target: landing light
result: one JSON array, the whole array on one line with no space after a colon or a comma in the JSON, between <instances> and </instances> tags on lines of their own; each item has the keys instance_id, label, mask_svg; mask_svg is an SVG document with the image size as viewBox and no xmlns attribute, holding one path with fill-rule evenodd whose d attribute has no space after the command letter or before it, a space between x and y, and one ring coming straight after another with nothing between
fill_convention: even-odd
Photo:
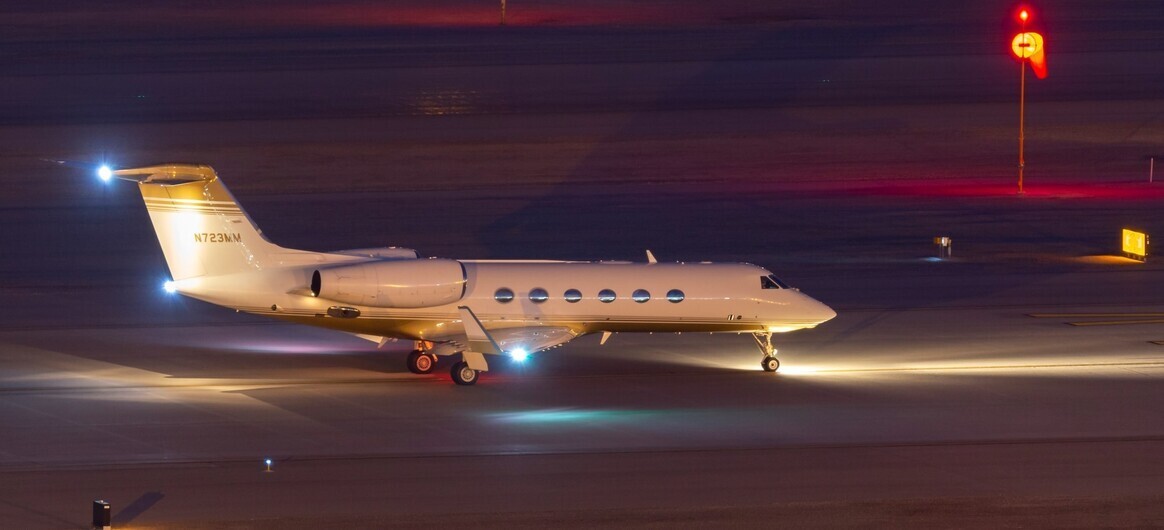
<instances>
[{"instance_id":1,"label":"landing light","mask_svg":"<svg viewBox=\"0 0 1164 530\"><path fill-rule=\"evenodd\" d=\"M97 170L97 174L99 178L106 182L110 181L113 175L112 169L107 165L101 165Z\"/></svg>"},{"instance_id":2,"label":"landing light","mask_svg":"<svg viewBox=\"0 0 1164 530\"><path fill-rule=\"evenodd\" d=\"M177 287L175 281L167 281L163 283L163 290L167 293L171 294L177 292Z\"/></svg>"},{"instance_id":3,"label":"landing light","mask_svg":"<svg viewBox=\"0 0 1164 530\"><path fill-rule=\"evenodd\" d=\"M511 350L509 352L510 357L515 361L520 363L525 361L529 356L529 352L523 348L519 347Z\"/></svg>"}]
</instances>

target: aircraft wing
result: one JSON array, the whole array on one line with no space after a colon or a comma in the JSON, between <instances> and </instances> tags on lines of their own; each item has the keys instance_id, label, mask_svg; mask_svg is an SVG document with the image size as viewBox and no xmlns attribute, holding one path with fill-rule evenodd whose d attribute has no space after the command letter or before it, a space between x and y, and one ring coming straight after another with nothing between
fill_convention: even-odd
<instances>
[{"instance_id":1,"label":"aircraft wing","mask_svg":"<svg viewBox=\"0 0 1164 530\"><path fill-rule=\"evenodd\" d=\"M488 331L488 335L492 338L502 353L511 351L519 348L524 349L528 354L562 345L580 336L578 332L566 327L537 326L495 329ZM449 355L463 350L470 349L470 339L464 332L430 339L436 342L433 353L440 355Z\"/></svg>"}]
</instances>

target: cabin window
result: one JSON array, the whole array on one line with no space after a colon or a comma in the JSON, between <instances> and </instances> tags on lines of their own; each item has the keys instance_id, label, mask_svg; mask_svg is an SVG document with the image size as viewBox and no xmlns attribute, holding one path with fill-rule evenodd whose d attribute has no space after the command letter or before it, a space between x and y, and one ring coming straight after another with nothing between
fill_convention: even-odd
<instances>
[{"instance_id":1,"label":"cabin window","mask_svg":"<svg viewBox=\"0 0 1164 530\"><path fill-rule=\"evenodd\" d=\"M497 302L502 303L506 303L511 302L514 298L514 293L511 289L507 288L499 288L495 293L494 297Z\"/></svg>"},{"instance_id":2,"label":"cabin window","mask_svg":"<svg viewBox=\"0 0 1164 530\"><path fill-rule=\"evenodd\" d=\"M761 285L762 289L786 289L790 287L774 275L761 276Z\"/></svg>"},{"instance_id":3,"label":"cabin window","mask_svg":"<svg viewBox=\"0 0 1164 530\"><path fill-rule=\"evenodd\" d=\"M564 294L564 298L567 302L572 303L579 302L582 298L582 294L579 290L575 289L568 289Z\"/></svg>"},{"instance_id":4,"label":"cabin window","mask_svg":"<svg viewBox=\"0 0 1164 530\"><path fill-rule=\"evenodd\" d=\"M650 300L651 296L648 290L642 289L636 289L632 294L632 298L635 302L640 303L644 303Z\"/></svg>"},{"instance_id":5,"label":"cabin window","mask_svg":"<svg viewBox=\"0 0 1164 530\"><path fill-rule=\"evenodd\" d=\"M666 297L669 302L673 303L677 303L682 302L685 298L685 293L681 290L677 289L673 289L668 291Z\"/></svg>"},{"instance_id":6,"label":"cabin window","mask_svg":"<svg viewBox=\"0 0 1164 530\"><path fill-rule=\"evenodd\" d=\"M533 288L529 293L529 299L535 303L540 303L545 302L548 298L548 293L545 289L541 288Z\"/></svg>"},{"instance_id":7,"label":"cabin window","mask_svg":"<svg viewBox=\"0 0 1164 530\"><path fill-rule=\"evenodd\" d=\"M598 294L598 298L601 302L605 303L609 303L614 301L617 297L615 291L608 289L602 289Z\"/></svg>"}]
</instances>

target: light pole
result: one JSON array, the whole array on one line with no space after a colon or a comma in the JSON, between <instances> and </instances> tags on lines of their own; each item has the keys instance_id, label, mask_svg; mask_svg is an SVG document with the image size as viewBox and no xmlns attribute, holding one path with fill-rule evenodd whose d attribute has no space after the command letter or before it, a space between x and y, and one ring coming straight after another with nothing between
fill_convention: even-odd
<instances>
[{"instance_id":1,"label":"light pole","mask_svg":"<svg viewBox=\"0 0 1164 530\"><path fill-rule=\"evenodd\" d=\"M1016 57L1020 59L1020 105L1018 194L1024 194L1023 182L1025 163L1024 153L1025 133L1025 73L1029 64L1036 77L1041 79L1046 77L1047 71L1043 36L1039 33L1027 31L1027 23L1031 13L1025 8L1020 11L1018 16L1022 26L1020 33L1014 36L1012 40L1012 50Z\"/></svg>"},{"instance_id":2,"label":"light pole","mask_svg":"<svg viewBox=\"0 0 1164 530\"><path fill-rule=\"evenodd\" d=\"M1024 194L1023 183L1023 176L1025 164L1024 153L1025 119L1025 74L1027 66L1027 60L1028 54L1024 53L1020 57L1020 115L1019 140L1018 173L1018 189L1017 193L1020 195ZM1023 9L1020 14L1022 25L1021 35L1024 41L1019 45L1025 48L1029 48L1030 43L1026 41L1026 23L1029 17L1028 11Z\"/></svg>"}]
</instances>

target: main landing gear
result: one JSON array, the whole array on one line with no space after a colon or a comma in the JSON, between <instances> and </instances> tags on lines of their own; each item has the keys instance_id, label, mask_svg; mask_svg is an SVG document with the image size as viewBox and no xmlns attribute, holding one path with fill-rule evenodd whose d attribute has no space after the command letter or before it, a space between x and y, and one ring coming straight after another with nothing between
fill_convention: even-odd
<instances>
[{"instance_id":1,"label":"main landing gear","mask_svg":"<svg viewBox=\"0 0 1164 530\"><path fill-rule=\"evenodd\" d=\"M479 377L479 371L471 368L467 362L463 361L455 362L451 369L451 376L453 381L458 385L466 386L475 384Z\"/></svg>"},{"instance_id":2,"label":"main landing gear","mask_svg":"<svg viewBox=\"0 0 1164 530\"><path fill-rule=\"evenodd\" d=\"M478 381L480 373L488 370L488 364L481 352L466 349L460 352L461 359L452 365L450 373L452 379L457 385L466 386L473 385ZM410 372L417 374L430 374L434 369L437 362L436 349L433 343L419 340L415 344L415 349L408 354L406 363Z\"/></svg>"},{"instance_id":3,"label":"main landing gear","mask_svg":"<svg viewBox=\"0 0 1164 530\"><path fill-rule=\"evenodd\" d=\"M753 333L752 335L763 356L761 363L762 369L767 372L776 372L780 366L780 362L775 356L777 351L771 342L771 333Z\"/></svg>"},{"instance_id":4,"label":"main landing gear","mask_svg":"<svg viewBox=\"0 0 1164 530\"><path fill-rule=\"evenodd\" d=\"M410 372L417 374L427 374L432 372L436 363L436 359L435 355L419 350L414 350L407 356L407 365Z\"/></svg>"}]
</instances>

